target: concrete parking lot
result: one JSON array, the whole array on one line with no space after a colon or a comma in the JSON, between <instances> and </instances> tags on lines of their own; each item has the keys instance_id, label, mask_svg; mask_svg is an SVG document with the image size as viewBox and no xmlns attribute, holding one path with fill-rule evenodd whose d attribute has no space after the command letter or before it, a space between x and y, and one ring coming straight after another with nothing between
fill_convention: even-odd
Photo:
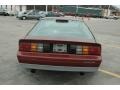
<instances>
[{"instance_id":1,"label":"concrete parking lot","mask_svg":"<svg viewBox=\"0 0 120 90\"><path fill-rule=\"evenodd\" d=\"M34 25L37 21L38 20L24 20L26 21L19 20L14 17L6 16L0 16L0 84L27 84L31 85L36 84L46 84L44 85L53 84L68 84L81 85L86 85L90 84L91 85L96 84L100 84L104 85L109 84L120 84L120 20L97 19L91 18L89 21L86 17L85 21L92 30L98 42L102 44L102 55L103 61L98 72L92 73L87 73L83 76L80 76L79 73L65 72L50 71L46 71L38 70L35 74L31 73L28 69L25 69L19 66L19 64L16 55L18 48L18 43L19 39L23 37Z\"/></svg>"}]
</instances>

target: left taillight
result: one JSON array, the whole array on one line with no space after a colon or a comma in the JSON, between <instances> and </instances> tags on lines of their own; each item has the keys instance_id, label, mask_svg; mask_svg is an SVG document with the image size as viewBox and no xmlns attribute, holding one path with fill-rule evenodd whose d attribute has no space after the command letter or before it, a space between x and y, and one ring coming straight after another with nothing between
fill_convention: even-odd
<instances>
[{"instance_id":1,"label":"left taillight","mask_svg":"<svg viewBox=\"0 0 120 90\"><path fill-rule=\"evenodd\" d=\"M26 51L27 52L31 50L31 43L25 42L20 42L19 45L19 51Z\"/></svg>"},{"instance_id":2,"label":"left taillight","mask_svg":"<svg viewBox=\"0 0 120 90\"><path fill-rule=\"evenodd\" d=\"M39 43L35 43L27 42L20 42L19 45L19 51L32 52L37 52L35 51L43 52L43 44Z\"/></svg>"},{"instance_id":3,"label":"left taillight","mask_svg":"<svg viewBox=\"0 0 120 90\"><path fill-rule=\"evenodd\" d=\"M43 44L39 43L31 43L31 47L30 51L35 52L33 51L43 52Z\"/></svg>"}]
</instances>

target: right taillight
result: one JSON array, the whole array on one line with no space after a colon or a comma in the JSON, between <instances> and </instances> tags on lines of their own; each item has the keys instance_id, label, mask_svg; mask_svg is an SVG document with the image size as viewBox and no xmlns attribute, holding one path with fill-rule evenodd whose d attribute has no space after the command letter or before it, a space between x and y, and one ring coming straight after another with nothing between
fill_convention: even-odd
<instances>
[{"instance_id":1,"label":"right taillight","mask_svg":"<svg viewBox=\"0 0 120 90\"><path fill-rule=\"evenodd\" d=\"M92 55L101 55L101 47L99 46L89 46L89 54Z\"/></svg>"},{"instance_id":2,"label":"right taillight","mask_svg":"<svg viewBox=\"0 0 120 90\"><path fill-rule=\"evenodd\" d=\"M82 47L81 45L80 45L78 46L76 46L76 54L82 54L82 50L83 52Z\"/></svg>"},{"instance_id":3,"label":"right taillight","mask_svg":"<svg viewBox=\"0 0 120 90\"><path fill-rule=\"evenodd\" d=\"M76 47L76 54L85 55L101 55L101 46L93 45L94 46L90 45L79 45L77 46Z\"/></svg>"}]
</instances>

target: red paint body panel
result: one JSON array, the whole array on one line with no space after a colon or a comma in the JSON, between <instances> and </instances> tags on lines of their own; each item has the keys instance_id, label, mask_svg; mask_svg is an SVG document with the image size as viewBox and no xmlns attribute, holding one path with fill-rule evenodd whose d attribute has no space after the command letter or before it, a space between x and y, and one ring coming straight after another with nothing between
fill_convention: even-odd
<instances>
[{"instance_id":1,"label":"red paint body panel","mask_svg":"<svg viewBox=\"0 0 120 90\"><path fill-rule=\"evenodd\" d=\"M71 66L86 67L99 67L99 66L101 62L101 56L89 55L82 55L68 54L52 53L47 53L31 52L23 52L19 51L17 55L19 62L22 63L33 64L48 65L63 66Z\"/></svg>"}]
</instances>

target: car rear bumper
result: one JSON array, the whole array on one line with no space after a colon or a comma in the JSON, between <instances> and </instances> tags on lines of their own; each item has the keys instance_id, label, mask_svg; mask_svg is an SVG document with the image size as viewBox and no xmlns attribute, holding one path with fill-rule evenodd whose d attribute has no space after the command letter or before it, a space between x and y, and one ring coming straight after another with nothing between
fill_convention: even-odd
<instances>
[{"instance_id":1,"label":"car rear bumper","mask_svg":"<svg viewBox=\"0 0 120 90\"><path fill-rule=\"evenodd\" d=\"M81 70L84 71L85 69L85 72L88 68L89 71L94 71L98 68L96 67L99 67L101 63L101 56L92 56L88 55L90 56L84 55L85 56L81 55L77 55L67 54L49 53L44 53L28 52L18 52L17 56L18 58L19 64L20 62L23 66L24 65L29 68L44 69L46 69L47 66L49 71L49 69L51 70L55 69L56 70L60 70L66 68L65 72L66 71L68 70L69 72L70 68L73 72L74 70L77 71L79 70L80 72Z\"/></svg>"},{"instance_id":2,"label":"car rear bumper","mask_svg":"<svg viewBox=\"0 0 120 90\"><path fill-rule=\"evenodd\" d=\"M60 66L46 65L42 65L34 64L30 64L20 63L21 66L25 68L38 69L45 70L58 71L66 71L79 72L94 72L98 70L98 67L78 67L64 66Z\"/></svg>"}]
</instances>

